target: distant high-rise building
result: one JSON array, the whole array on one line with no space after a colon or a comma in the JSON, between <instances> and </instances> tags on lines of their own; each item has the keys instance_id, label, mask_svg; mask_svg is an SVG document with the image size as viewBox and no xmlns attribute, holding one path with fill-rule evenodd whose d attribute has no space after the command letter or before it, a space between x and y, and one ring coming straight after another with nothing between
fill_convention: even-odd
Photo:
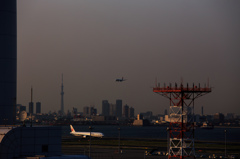
<instances>
[{"instance_id":1,"label":"distant high-rise building","mask_svg":"<svg viewBox=\"0 0 240 159\"><path fill-rule=\"evenodd\" d=\"M129 118L134 118L134 108L130 107L129 110Z\"/></svg>"},{"instance_id":2,"label":"distant high-rise building","mask_svg":"<svg viewBox=\"0 0 240 159\"><path fill-rule=\"evenodd\" d=\"M26 106L20 106L20 113L22 111L26 111Z\"/></svg>"},{"instance_id":3,"label":"distant high-rise building","mask_svg":"<svg viewBox=\"0 0 240 159\"><path fill-rule=\"evenodd\" d=\"M109 104L109 115L112 116L116 116L116 105L114 104Z\"/></svg>"},{"instance_id":4,"label":"distant high-rise building","mask_svg":"<svg viewBox=\"0 0 240 159\"><path fill-rule=\"evenodd\" d=\"M41 112L41 102L37 102L36 105L36 114L40 114Z\"/></svg>"},{"instance_id":5,"label":"distant high-rise building","mask_svg":"<svg viewBox=\"0 0 240 159\"><path fill-rule=\"evenodd\" d=\"M137 120L142 120L143 119L143 115L142 114L138 114L137 116Z\"/></svg>"},{"instance_id":6,"label":"distant high-rise building","mask_svg":"<svg viewBox=\"0 0 240 159\"><path fill-rule=\"evenodd\" d=\"M71 116L71 112L68 108L67 114L67 118L70 118Z\"/></svg>"},{"instance_id":7,"label":"distant high-rise building","mask_svg":"<svg viewBox=\"0 0 240 159\"><path fill-rule=\"evenodd\" d=\"M116 102L116 117L122 117L122 100L121 99L117 99Z\"/></svg>"},{"instance_id":8,"label":"distant high-rise building","mask_svg":"<svg viewBox=\"0 0 240 159\"><path fill-rule=\"evenodd\" d=\"M218 124L219 123L223 123L224 121L224 114L220 113L215 113L214 116L214 123Z\"/></svg>"},{"instance_id":9,"label":"distant high-rise building","mask_svg":"<svg viewBox=\"0 0 240 159\"><path fill-rule=\"evenodd\" d=\"M167 110L166 108L164 114L164 115L168 115Z\"/></svg>"},{"instance_id":10,"label":"distant high-rise building","mask_svg":"<svg viewBox=\"0 0 240 159\"><path fill-rule=\"evenodd\" d=\"M86 106L84 107L83 108L83 115L86 116L84 117L89 116L90 112L89 108L90 107Z\"/></svg>"},{"instance_id":11,"label":"distant high-rise building","mask_svg":"<svg viewBox=\"0 0 240 159\"><path fill-rule=\"evenodd\" d=\"M125 118L129 118L129 106L127 105L126 104L123 108L123 115Z\"/></svg>"},{"instance_id":12,"label":"distant high-rise building","mask_svg":"<svg viewBox=\"0 0 240 159\"><path fill-rule=\"evenodd\" d=\"M92 115L96 115L97 113L97 109L91 106L90 109L90 114Z\"/></svg>"},{"instance_id":13,"label":"distant high-rise building","mask_svg":"<svg viewBox=\"0 0 240 159\"><path fill-rule=\"evenodd\" d=\"M20 108L22 105L21 104L17 104L16 107L16 113L20 113Z\"/></svg>"},{"instance_id":14,"label":"distant high-rise building","mask_svg":"<svg viewBox=\"0 0 240 159\"><path fill-rule=\"evenodd\" d=\"M62 80L61 91L60 95L61 93L61 114L64 115L64 94L63 87L64 89L63 82L63 73L62 75Z\"/></svg>"},{"instance_id":15,"label":"distant high-rise building","mask_svg":"<svg viewBox=\"0 0 240 159\"><path fill-rule=\"evenodd\" d=\"M97 113L97 109L96 109L92 106L88 107L90 106L87 106L83 108L83 115L86 117L90 117L92 115L96 115Z\"/></svg>"},{"instance_id":16,"label":"distant high-rise building","mask_svg":"<svg viewBox=\"0 0 240 159\"><path fill-rule=\"evenodd\" d=\"M151 119L153 115L152 111L148 111L144 113L140 113L143 117L143 119Z\"/></svg>"},{"instance_id":17,"label":"distant high-rise building","mask_svg":"<svg viewBox=\"0 0 240 159\"><path fill-rule=\"evenodd\" d=\"M227 113L226 118L226 119L230 120L234 120L235 116L235 114L233 113Z\"/></svg>"},{"instance_id":18,"label":"distant high-rise building","mask_svg":"<svg viewBox=\"0 0 240 159\"><path fill-rule=\"evenodd\" d=\"M33 102L29 102L29 113L32 114L33 114L34 110L33 112L34 107L34 103Z\"/></svg>"},{"instance_id":19,"label":"distant high-rise building","mask_svg":"<svg viewBox=\"0 0 240 159\"><path fill-rule=\"evenodd\" d=\"M77 115L77 108L74 108L74 106L72 112L73 116L76 115Z\"/></svg>"},{"instance_id":20,"label":"distant high-rise building","mask_svg":"<svg viewBox=\"0 0 240 159\"><path fill-rule=\"evenodd\" d=\"M110 110L108 100L103 100L102 103L102 115L105 116L109 116L110 113L109 112Z\"/></svg>"}]
</instances>

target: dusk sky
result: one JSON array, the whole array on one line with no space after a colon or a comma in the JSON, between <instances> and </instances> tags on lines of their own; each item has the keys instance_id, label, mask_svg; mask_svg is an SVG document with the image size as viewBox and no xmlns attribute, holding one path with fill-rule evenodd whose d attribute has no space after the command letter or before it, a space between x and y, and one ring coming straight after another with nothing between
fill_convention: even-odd
<instances>
[{"instance_id":1,"label":"dusk sky","mask_svg":"<svg viewBox=\"0 0 240 159\"><path fill-rule=\"evenodd\" d=\"M155 84L155 78L162 84L176 83L180 84L182 78L185 86L187 82L191 85L201 83L202 87L209 79L213 92L195 100L195 113L200 113L203 105L205 114L213 114L219 112L240 114L240 18L240 1L226 0L204 0L198 1L184 0L67 0L17 0L17 103L27 106L31 99L30 95L31 85L33 89L33 102L42 102L42 112L55 111L60 110L61 75L64 75L64 97L65 113L75 107L82 112L84 106L95 106L100 114L102 112L101 101L106 100L114 104L118 98L123 100L123 105L127 104L135 109L135 115L141 112L152 111L154 115L163 114L165 109L169 109L169 100L153 92L152 88ZM115 78L126 77L126 81L119 83L115 82Z\"/></svg>"}]
</instances>

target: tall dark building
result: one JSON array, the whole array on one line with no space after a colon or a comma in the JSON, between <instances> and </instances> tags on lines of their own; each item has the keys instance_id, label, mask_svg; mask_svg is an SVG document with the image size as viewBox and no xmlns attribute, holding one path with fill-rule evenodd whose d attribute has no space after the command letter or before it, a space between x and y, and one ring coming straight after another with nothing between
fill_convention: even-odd
<instances>
[{"instance_id":1,"label":"tall dark building","mask_svg":"<svg viewBox=\"0 0 240 159\"><path fill-rule=\"evenodd\" d=\"M77 115L77 108L75 108L73 107L72 113L73 115Z\"/></svg>"},{"instance_id":2,"label":"tall dark building","mask_svg":"<svg viewBox=\"0 0 240 159\"><path fill-rule=\"evenodd\" d=\"M21 112L20 111L21 104L17 104L16 107L16 112L17 114Z\"/></svg>"},{"instance_id":3,"label":"tall dark building","mask_svg":"<svg viewBox=\"0 0 240 159\"><path fill-rule=\"evenodd\" d=\"M0 125L8 124L12 126L15 122L16 118L16 89L17 61L17 33L16 22L17 24L16 17L16 0L1 0L0 3L0 62L0 72L1 76L0 81Z\"/></svg>"},{"instance_id":4,"label":"tall dark building","mask_svg":"<svg viewBox=\"0 0 240 159\"><path fill-rule=\"evenodd\" d=\"M123 107L123 116L127 118L129 118L129 107L130 106L126 105Z\"/></svg>"},{"instance_id":5,"label":"tall dark building","mask_svg":"<svg viewBox=\"0 0 240 159\"><path fill-rule=\"evenodd\" d=\"M129 118L134 118L134 108L130 107L129 110Z\"/></svg>"},{"instance_id":6,"label":"tall dark building","mask_svg":"<svg viewBox=\"0 0 240 159\"><path fill-rule=\"evenodd\" d=\"M109 115L112 116L116 116L116 105L114 104L109 104Z\"/></svg>"},{"instance_id":7,"label":"tall dark building","mask_svg":"<svg viewBox=\"0 0 240 159\"><path fill-rule=\"evenodd\" d=\"M38 102L36 104L36 114L40 114L41 112L41 104L42 103Z\"/></svg>"},{"instance_id":8,"label":"tall dark building","mask_svg":"<svg viewBox=\"0 0 240 159\"><path fill-rule=\"evenodd\" d=\"M90 112L89 108L90 107L86 106L84 107L83 108L83 115L86 116L84 117L89 116Z\"/></svg>"},{"instance_id":9,"label":"tall dark building","mask_svg":"<svg viewBox=\"0 0 240 159\"><path fill-rule=\"evenodd\" d=\"M166 108L164 114L164 115L168 115L167 110Z\"/></svg>"},{"instance_id":10,"label":"tall dark building","mask_svg":"<svg viewBox=\"0 0 240 159\"><path fill-rule=\"evenodd\" d=\"M224 121L224 114L220 113L215 113L214 116L214 123L217 124L225 122Z\"/></svg>"},{"instance_id":11,"label":"tall dark building","mask_svg":"<svg viewBox=\"0 0 240 159\"><path fill-rule=\"evenodd\" d=\"M92 115L96 115L97 113L97 109L91 106L90 109L90 114Z\"/></svg>"},{"instance_id":12,"label":"tall dark building","mask_svg":"<svg viewBox=\"0 0 240 159\"><path fill-rule=\"evenodd\" d=\"M121 99L117 99L116 102L116 117L122 117L122 100Z\"/></svg>"},{"instance_id":13,"label":"tall dark building","mask_svg":"<svg viewBox=\"0 0 240 159\"><path fill-rule=\"evenodd\" d=\"M110 112L110 107L108 101L109 100L103 100L102 103L102 115L105 116L109 116Z\"/></svg>"},{"instance_id":14,"label":"tall dark building","mask_svg":"<svg viewBox=\"0 0 240 159\"><path fill-rule=\"evenodd\" d=\"M33 114L34 110L34 103L33 102L29 102L29 113L32 114Z\"/></svg>"},{"instance_id":15,"label":"tall dark building","mask_svg":"<svg viewBox=\"0 0 240 159\"><path fill-rule=\"evenodd\" d=\"M26 111L26 106L20 106L20 113L22 111Z\"/></svg>"},{"instance_id":16,"label":"tall dark building","mask_svg":"<svg viewBox=\"0 0 240 159\"><path fill-rule=\"evenodd\" d=\"M85 106L83 109L83 114L85 117L89 117L93 115L96 115L97 113L97 109L92 106L88 107L90 106Z\"/></svg>"}]
</instances>

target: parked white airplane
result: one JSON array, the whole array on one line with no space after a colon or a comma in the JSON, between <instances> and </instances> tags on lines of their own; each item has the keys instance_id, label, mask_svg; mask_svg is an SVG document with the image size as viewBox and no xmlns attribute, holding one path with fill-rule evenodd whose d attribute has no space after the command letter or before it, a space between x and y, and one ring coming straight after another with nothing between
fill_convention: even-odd
<instances>
[{"instance_id":1,"label":"parked white airplane","mask_svg":"<svg viewBox=\"0 0 240 159\"><path fill-rule=\"evenodd\" d=\"M74 126L70 125L71 132L69 133L75 136L80 136L84 138L89 137L90 136L90 132L76 132L73 127ZM99 132L91 132L91 136L93 137L97 137L101 138L105 135L103 133Z\"/></svg>"}]
</instances>

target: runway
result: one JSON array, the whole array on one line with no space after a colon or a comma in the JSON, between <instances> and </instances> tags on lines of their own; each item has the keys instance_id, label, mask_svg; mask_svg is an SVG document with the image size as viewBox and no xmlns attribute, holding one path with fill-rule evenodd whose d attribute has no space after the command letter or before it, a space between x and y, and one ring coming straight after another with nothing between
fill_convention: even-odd
<instances>
[{"instance_id":1,"label":"runway","mask_svg":"<svg viewBox=\"0 0 240 159\"><path fill-rule=\"evenodd\" d=\"M82 148L64 148L61 150L65 153L63 154L80 154L88 156L90 156L93 159L167 159L167 156L146 156L145 154L145 150L140 150L126 149L122 150L122 153L118 153L118 150L116 149L107 149L95 148L91 149L91 154L89 155L89 150L87 147L86 149Z\"/></svg>"},{"instance_id":2,"label":"runway","mask_svg":"<svg viewBox=\"0 0 240 159\"><path fill-rule=\"evenodd\" d=\"M167 156L153 156L145 155L146 151L150 151L153 149L157 149L161 152L166 153L167 149L167 140L151 139L152 140L146 139L135 139L125 138L121 139L120 144L120 149L122 153L118 153L119 147L119 142L118 138L107 138L97 139L95 138L91 140L91 151L90 148L89 139L84 139L73 137L63 138L62 143L62 153L68 155L77 155L77 154L89 156L93 159L138 159L167 159ZM220 142L206 142L197 141L195 144L195 151L197 156L203 155L208 156L214 154L221 156L224 151L224 144ZM229 156L233 154L238 156L240 147L239 143L228 143L228 146L227 150Z\"/></svg>"}]
</instances>

